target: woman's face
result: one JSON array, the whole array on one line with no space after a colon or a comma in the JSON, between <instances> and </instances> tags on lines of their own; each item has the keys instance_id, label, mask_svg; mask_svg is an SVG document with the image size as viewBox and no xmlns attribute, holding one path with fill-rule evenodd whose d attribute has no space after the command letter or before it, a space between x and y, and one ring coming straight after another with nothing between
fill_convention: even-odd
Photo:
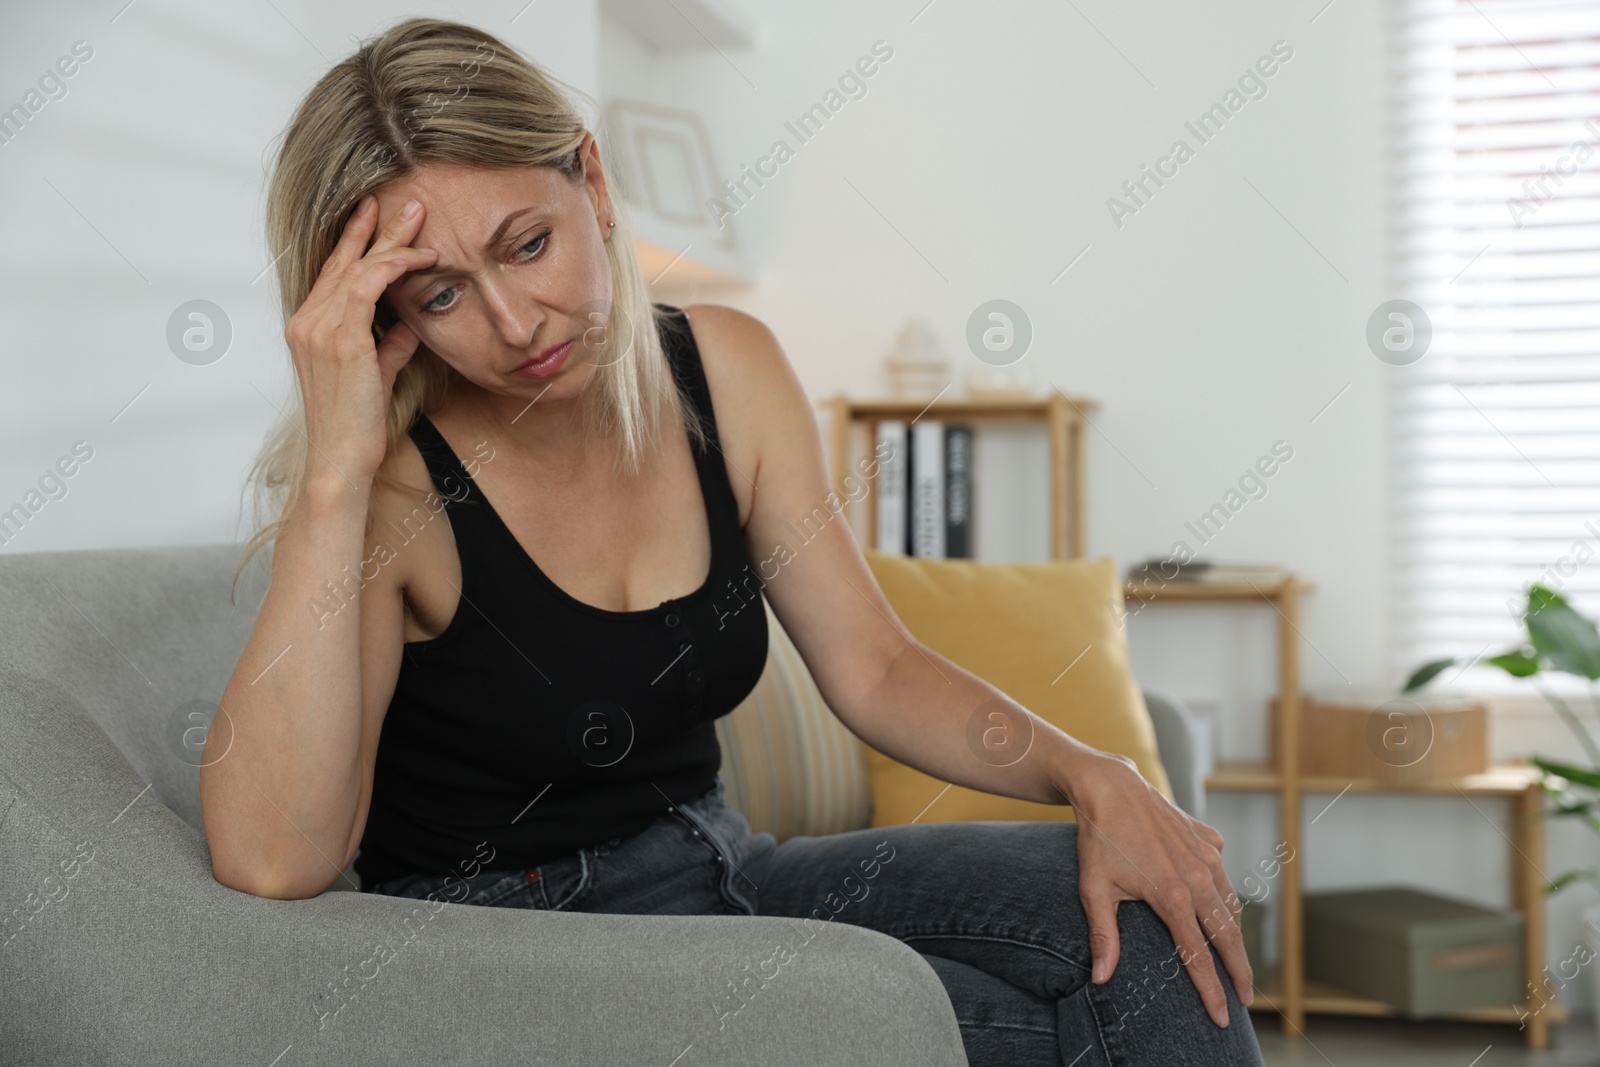
<instances>
[{"instance_id":1,"label":"woman's face","mask_svg":"<svg viewBox=\"0 0 1600 1067\"><path fill-rule=\"evenodd\" d=\"M423 222L411 245L437 250L435 266L404 275L384 292L390 305L427 347L472 383L490 392L549 403L577 395L593 372L595 352L584 343L604 336L591 329L609 313L613 283L604 239L612 216L597 149L590 134L581 149L587 164L585 178L573 183L552 166L490 168L434 163L377 190L380 232L411 198L422 204ZM569 341L570 347L543 365L515 374L517 368Z\"/></svg>"}]
</instances>

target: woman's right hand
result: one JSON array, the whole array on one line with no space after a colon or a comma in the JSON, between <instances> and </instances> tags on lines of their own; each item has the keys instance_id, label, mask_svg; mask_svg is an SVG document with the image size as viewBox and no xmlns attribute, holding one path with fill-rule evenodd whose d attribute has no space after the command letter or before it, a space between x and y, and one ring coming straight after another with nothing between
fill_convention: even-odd
<instances>
[{"instance_id":1,"label":"woman's right hand","mask_svg":"<svg viewBox=\"0 0 1600 1067\"><path fill-rule=\"evenodd\" d=\"M376 304L387 288L407 272L432 265L438 255L434 249L410 247L426 214L418 204L409 219L398 212L367 250L377 224L377 199L369 194L354 211L304 303L286 323L285 334L302 391L308 441L307 476L336 478L359 485L376 473L387 451L387 415L394 379L415 352L420 338L405 324L397 321L376 344L372 333Z\"/></svg>"}]
</instances>

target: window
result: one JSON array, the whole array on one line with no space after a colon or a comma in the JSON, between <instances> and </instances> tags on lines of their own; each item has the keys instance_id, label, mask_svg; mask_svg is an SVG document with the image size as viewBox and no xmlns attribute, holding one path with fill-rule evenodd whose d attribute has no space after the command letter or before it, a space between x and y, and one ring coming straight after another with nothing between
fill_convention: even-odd
<instances>
[{"instance_id":1,"label":"window","mask_svg":"<svg viewBox=\"0 0 1600 1067\"><path fill-rule=\"evenodd\" d=\"M1394 367L1391 382L1391 528L1394 575L1393 673L1399 678L1426 660L1449 655L1493 654L1523 633L1519 610L1532 580L1551 586L1589 616L1600 612L1600 0L1403 0L1395 10L1394 45L1392 268L1395 294L1420 306L1432 330L1431 344L1417 361ZM1496 671L1481 668L1457 681L1495 689L1510 683Z\"/></svg>"}]
</instances>

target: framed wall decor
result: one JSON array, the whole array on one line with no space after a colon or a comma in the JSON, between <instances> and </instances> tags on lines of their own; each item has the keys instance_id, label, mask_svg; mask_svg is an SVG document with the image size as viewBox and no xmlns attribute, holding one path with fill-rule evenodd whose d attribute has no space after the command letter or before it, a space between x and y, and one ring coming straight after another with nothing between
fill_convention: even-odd
<instances>
[{"instance_id":1,"label":"framed wall decor","mask_svg":"<svg viewBox=\"0 0 1600 1067\"><path fill-rule=\"evenodd\" d=\"M731 218L723 217L720 226L706 202L713 198L724 199L707 132L697 113L628 99L613 99L606 105L614 155L624 172L622 195L634 209L641 233L651 230L645 215L671 227L676 232L687 233L731 251L737 247Z\"/></svg>"}]
</instances>

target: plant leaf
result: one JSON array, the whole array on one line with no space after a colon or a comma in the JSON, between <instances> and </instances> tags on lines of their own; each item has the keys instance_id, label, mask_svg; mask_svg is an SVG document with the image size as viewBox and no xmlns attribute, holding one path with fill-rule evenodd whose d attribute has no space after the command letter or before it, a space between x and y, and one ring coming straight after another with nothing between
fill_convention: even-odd
<instances>
[{"instance_id":1,"label":"plant leaf","mask_svg":"<svg viewBox=\"0 0 1600 1067\"><path fill-rule=\"evenodd\" d=\"M1600 883L1600 872L1589 870L1576 869L1565 872L1546 885L1546 893L1555 893L1569 884L1579 880L1591 881Z\"/></svg>"},{"instance_id":2,"label":"plant leaf","mask_svg":"<svg viewBox=\"0 0 1600 1067\"><path fill-rule=\"evenodd\" d=\"M1537 652L1544 657L1557 669L1593 680L1600 679L1600 633L1593 622L1579 614L1558 594L1546 587L1536 584L1530 587L1527 612L1525 619L1531 642Z\"/></svg>"},{"instance_id":3,"label":"plant leaf","mask_svg":"<svg viewBox=\"0 0 1600 1067\"><path fill-rule=\"evenodd\" d=\"M1595 802L1571 802L1567 800L1559 800L1556 804L1545 811L1547 818L1557 818L1570 817L1581 818L1587 821L1593 821L1596 806ZM1564 798L1567 794L1556 794Z\"/></svg>"},{"instance_id":4,"label":"plant leaf","mask_svg":"<svg viewBox=\"0 0 1600 1067\"><path fill-rule=\"evenodd\" d=\"M1455 656L1426 663L1417 669L1407 681L1401 691L1409 692L1419 688L1431 681L1439 674L1456 662Z\"/></svg>"},{"instance_id":5,"label":"plant leaf","mask_svg":"<svg viewBox=\"0 0 1600 1067\"><path fill-rule=\"evenodd\" d=\"M1513 677L1527 677L1537 673L1539 666L1537 659L1529 656L1521 649L1506 652L1483 661L1500 668Z\"/></svg>"},{"instance_id":6,"label":"plant leaf","mask_svg":"<svg viewBox=\"0 0 1600 1067\"><path fill-rule=\"evenodd\" d=\"M1539 769L1578 784L1600 790L1600 772L1550 760L1535 756L1532 761Z\"/></svg>"}]
</instances>

